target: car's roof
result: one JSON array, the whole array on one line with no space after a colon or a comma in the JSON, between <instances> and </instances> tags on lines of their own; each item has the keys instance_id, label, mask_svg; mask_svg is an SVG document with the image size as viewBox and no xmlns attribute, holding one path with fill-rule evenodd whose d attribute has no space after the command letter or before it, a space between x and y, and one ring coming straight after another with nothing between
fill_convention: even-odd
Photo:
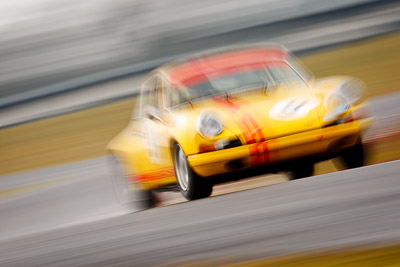
<instances>
[{"instance_id":1,"label":"car's roof","mask_svg":"<svg viewBox=\"0 0 400 267\"><path fill-rule=\"evenodd\" d=\"M221 69L244 65L250 65L268 61L287 61L291 56L287 49L277 44L265 43L259 43L255 44L236 46L207 51L183 58L172 62L158 68L166 75L171 82L182 83L196 74L211 72L216 69Z\"/></svg>"}]
</instances>

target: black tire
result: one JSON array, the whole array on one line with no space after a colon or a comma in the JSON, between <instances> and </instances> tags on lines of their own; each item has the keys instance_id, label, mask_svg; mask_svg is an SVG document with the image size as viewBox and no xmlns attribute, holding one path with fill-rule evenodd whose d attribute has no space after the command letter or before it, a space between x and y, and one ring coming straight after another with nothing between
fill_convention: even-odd
<instances>
[{"instance_id":1,"label":"black tire","mask_svg":"<svg viewBox=\"0 0 400 267\"><path fill-rule=\"evenodd\" d=\"M151 190L139 190L136 186L136 189L134 185L130 185L127 179L121 163L115 155L109 157L112 170L111 178L115 195L117 200L120 205L132 212L137 211L149 209L155 206L155 201L153 193Z\"/></svg>"},{"instance_id":2,"label":"black tire","mask_svg":"<svg viewBox=\"0 0 400 267\"><path fill-rule=\"evenodd\" d=\"M187 158L182 149L180 145L176 144L174 147L173 155L175 172L180 190L181 193L188 201L198 199L205 198L210 196L212 192L212 184L205 179L199 176L192 170L187 161Z\"/></svg>"},{"instance_id":3,"label":"black tire","mask_svg":"<svg viewBox=\"0 0 400 267\"><path fill-rule=\"evenodd\" d=\"M356 168L364 166L365 160L365 154L363 145L360 139L355 146L352 147L343 151L339 159L343 166L344 167L349 169L354 168Z\"/></svg>"},{"instance_id":4,"label":"black tire","mask_svg":"<svg viewBox=\"0 0 400 267\"><path fill-rule=\"evenodd\" d=\"M302 164L296 164L296 165L292 167L292 169L287 172L287 177L288 175L289 180L295 180L304 178L308 177L313 176L314 172L314 164L312 163L306 162Z\"/></svg>"}]
</instances>

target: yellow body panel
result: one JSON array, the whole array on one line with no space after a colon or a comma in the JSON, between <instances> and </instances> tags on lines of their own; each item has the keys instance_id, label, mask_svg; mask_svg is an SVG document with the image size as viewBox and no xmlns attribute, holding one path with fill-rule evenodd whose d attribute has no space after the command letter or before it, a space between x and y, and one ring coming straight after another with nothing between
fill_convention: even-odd
<instances>
[{"instance_id":1,"label":"yellow body panel","mask_svg":"<svg viewBox=\"0 0 400 267\"><path fill-rule=\"evenodd\" d=\"M292 135L269 140L259 143L241 146L224 150L194 155L188 157L189 164L198 175L205 177L225 173L233 170L225 166L230 162L238 159L243 160L243 169L261 165L272 164L315 155L323 156L328 153L333 153L356 144L360 136L360 132L364 127L368 127L372 122L371 118L330 127ZM257 158L261 159L256 164L252 164L252 158ZM257 153L252 154L253 149L258 148ZM263 155L267 153L267 158Z\"/></svg>"}]
</instances>

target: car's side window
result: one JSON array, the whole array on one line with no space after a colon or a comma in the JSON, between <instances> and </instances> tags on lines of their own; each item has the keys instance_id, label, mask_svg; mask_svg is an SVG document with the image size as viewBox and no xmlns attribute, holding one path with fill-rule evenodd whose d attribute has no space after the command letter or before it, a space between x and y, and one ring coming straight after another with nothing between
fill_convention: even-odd
<instances>
[{"instance_id":1,"label":"car's side window","mask_svg":"<svg viewBox=\"0 0 400 267\"><path fill-rule=\"evenodd\" d=\"M166 86L168 97L168 101L167 101L169 109L170 108L176 106L185 102L188 102L189 96L187 92L187 89L183 89L183 88L176 84L171 84L170 82L166 81Z\"/></svg>"},{"instance_id":2,"label":"car's side window","mask_svg":"<svg viewBox=\"0 0 400 267\"><path fill-rule=\"evenodd\" d=\"M155 107L157 102L157 83L158 83L156 74L146 80L143 84L142 87L142 93L141 98L142 96L142 102L143 106L145 106L150 105Z\"/></svg>"},{"instance_id":3,"label":"car's side window","mask_svg":"<svg viewBox=\"0 0 400 267\"><path fill-rule=\"evenodd\" d=\"M178 89L177 89L170 83L166 81L166 87L168 94L168 107L172 107L179 104L180 102L179 93Z\"/></svg>"},{"instance_id":4,"label":"car's side window","mask_svg":"<svg viewBox=\"0 0 400 267\"><path fill-rule=\"evenodd\" d=\"M158 113L161 110L163 102L162 103L161 82L160 77L157 73L149 78L144 82L142 86L141 97L141 113L142 117L148 117L152 115L157 115L154 113Z\"/></svg>"}]
</instances>

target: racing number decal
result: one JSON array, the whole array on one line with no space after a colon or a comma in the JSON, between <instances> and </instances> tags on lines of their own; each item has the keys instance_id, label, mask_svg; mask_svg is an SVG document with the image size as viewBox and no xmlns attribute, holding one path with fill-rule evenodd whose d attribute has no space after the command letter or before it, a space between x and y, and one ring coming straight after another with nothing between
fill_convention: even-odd
<instances>
[{"instance_id":1,"label":"racing number decal","mask_svg":"<svg viewBox=\"0 0 400 267\"><path fill-rule=\"evenodd\" d=\"M307 116L310 111L318 106L322 101L311 96L295 96L293 97L287 98L280 101L274 105L269 114L272 119L285 121L296 120Z\"/></svg>"}]
</instances>

